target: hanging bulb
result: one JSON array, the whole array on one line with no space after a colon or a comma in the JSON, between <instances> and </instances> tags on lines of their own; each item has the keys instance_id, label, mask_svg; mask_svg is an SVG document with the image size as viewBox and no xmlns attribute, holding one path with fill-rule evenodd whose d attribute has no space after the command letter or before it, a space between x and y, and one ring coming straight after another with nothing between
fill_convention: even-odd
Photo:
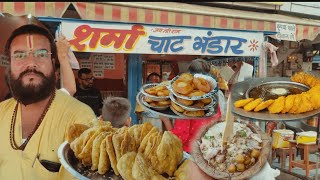
<instances>
[{"instance_id":1,"label":"hanging bulb","mask_svg":"<svg viewBox=\"0 0 320 180\"><path fill-rule=\"evenodd\" d=\"M28 24L32 24L31 20L32 16L30 12L27 17L28 19Z\"/></svg>"}]
</instances>

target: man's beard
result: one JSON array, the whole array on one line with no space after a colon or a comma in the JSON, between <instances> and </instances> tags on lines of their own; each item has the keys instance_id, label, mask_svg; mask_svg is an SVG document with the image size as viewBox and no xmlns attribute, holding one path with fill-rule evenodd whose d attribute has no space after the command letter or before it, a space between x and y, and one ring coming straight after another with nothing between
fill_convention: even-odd
<instances>
[{"instance_id":1,"label":"man's beard","mask_svg":"<svg viewBox=\"0 0 320 180\"><path fill-rule=\"evenodd\" d=\"M18 78L13 77L11 71L10 74L10 87L14 98L21 103L25 105L28 105L45 99L51 95L55 90L55 76L54 71L51 72L49 76L46 77L43 73L38 71L34 69L28 69L26 70L20 74ZM35 73L41 77L42 81L37 85L30 83L26 85L23 84L22 79L24 75L31 72Z\"/></svg>"}]
</instances>

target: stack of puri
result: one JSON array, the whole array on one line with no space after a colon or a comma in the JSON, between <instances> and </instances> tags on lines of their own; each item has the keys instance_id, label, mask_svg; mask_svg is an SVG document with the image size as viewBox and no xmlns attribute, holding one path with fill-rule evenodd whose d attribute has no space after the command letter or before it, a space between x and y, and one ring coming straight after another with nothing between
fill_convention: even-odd
<instances>
[{"instance_id":1,"label":"stack of puri","mask_svg":"<svg viewBox=\"0 0 320 180\"><path fill-rule=\"evenodd\" d=\"M161 84L157 85L156 86L144 89L147 95L145 96L144 101L150 105L152 107L169 107L170 103L170 99L165 97L168 97L170 92L165 85ZM154 98L153 96L159 97L161 99ZM164 97L166 99L164 99L160 97Z\"/></svg>"},{"instance_id":2,"label":"stack of puri","mask_svg":"<svg viewBox=\"0 0 320 180\"><path fill-rule=\"evenodd\" d=\"M176 103L172 101L171 100L171 105L170 107L176 111L183 114L183 115L191 117L200 117L205 116L205 111L203 110L196 110L198 108L199 109L203 108L207 105L210 104L212 99L210 98L195 100L189 100L177 97L175 97L177 102L178 102L181 104L190 108L194 108L195 110L191 111L189 110L191 109L187 110L184 107L180 106Z\"/></svg>"},{"instance_id":3,"label":"stack of puri","mask_svg":"<svg viewBox=\"0 0 320 180\"><path fill-rule=\"evenodd\" d=\"M100 175L106 174L111 168L117 176L119 175L126 180L155 179L165 179L165 176L176 177L180 176L183 177L183 173L177 172L178 166L182 159L183 155L182 143L179 138L168 131L163 132L159 132L157 128L147 122L143 124L130 127L114 128L108 123L98 123L91 127L79 124L75 124L70 127L67 133L67 140L70 144L75 156L83 166L90 167L93 171L97 170Z\"/></svg>"}]
</instances>

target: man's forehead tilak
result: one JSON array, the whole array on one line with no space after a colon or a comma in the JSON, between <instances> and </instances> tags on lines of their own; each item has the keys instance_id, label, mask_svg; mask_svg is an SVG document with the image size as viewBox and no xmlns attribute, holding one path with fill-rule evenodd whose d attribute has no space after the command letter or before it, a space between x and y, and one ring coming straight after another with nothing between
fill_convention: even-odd
<instances>
[{"instance_id":1,"label":"man's forehead tilak","mask_svg":"<svg viewBox=\"0 0 320 180\"><path fill-rule=\"evenodd\" d=\"M27 38L27 46L31 52L33 49L34 44L33 46L34 42L33 35L32 34L28 34L26 38Z\"/></svg>"}]
</instances>

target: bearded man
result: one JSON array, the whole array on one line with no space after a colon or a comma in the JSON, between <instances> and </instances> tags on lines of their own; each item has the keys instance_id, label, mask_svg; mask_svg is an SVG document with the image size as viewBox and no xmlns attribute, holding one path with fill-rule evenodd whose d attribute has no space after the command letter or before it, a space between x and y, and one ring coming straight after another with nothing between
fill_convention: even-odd
<instances>
[{"instance_id":1,"label":"bearded man","mask_svg":"<svg viewBox=\"0 0 320 180\"><path fill-rule=\"evenodd\" d=\"M55 64L58 58L56 45L53 37L47 29L42 26L32 24L28 24L20 27L13 31L6 44L6 53L9 59L8 73L9 86L13 97L0 103L0 140L1 144L0 153L0 179L58 179L59 172L63 171L58 159L57 152L59 147L65 140L65 134L69 126L74 123L89 124L95 117L94 112L86 105L61 91L55 89Z\"/></svg>"}]
</instances>

